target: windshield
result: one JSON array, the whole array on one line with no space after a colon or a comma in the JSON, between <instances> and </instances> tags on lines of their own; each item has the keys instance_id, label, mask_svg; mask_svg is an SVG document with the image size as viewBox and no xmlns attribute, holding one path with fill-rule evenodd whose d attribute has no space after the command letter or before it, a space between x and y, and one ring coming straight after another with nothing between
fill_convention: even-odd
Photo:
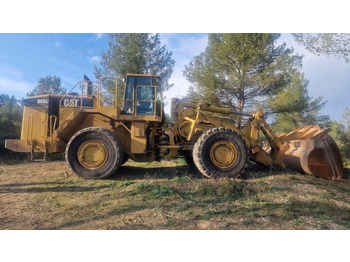
<instances>
[{"instance_id":1,"label":"windshield","mask_svg":"<svg viewBox=\"0 0 350 262\"><path fill-rule=\"evenodd\" d=\"M139 86L137 89L137 99L140 100L154 100L154 94L155 88L150 86Z\"/></svg>"}]
</instances>

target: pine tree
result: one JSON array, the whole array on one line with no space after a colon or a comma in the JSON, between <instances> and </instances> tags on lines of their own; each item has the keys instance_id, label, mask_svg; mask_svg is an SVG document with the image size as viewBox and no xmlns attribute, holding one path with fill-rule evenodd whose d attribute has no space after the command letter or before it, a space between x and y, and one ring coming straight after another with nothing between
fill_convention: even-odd
<instances>
[{"instance_id":1,"label":"pine tree","mask_svg":"<svg viewBox=\"0 0 350 262\"><path fill-rule=\"evenodd\" d=\"M65 88L61 86L61 79L58 77L49 75L47 76L39 79L38 82L37 86L31 91L26 95L29 96L33 96L47 94L63 94L67 93Z\"/></svg>"},{"instance_id":2,"label":"pine tree","mask_svg":"<svg viewBox=\"0 0 350 262\"><path fill-rule=\"evenodd\" d=\"M293 54L293 50L285 48L285 44L278 46L275 45L276 40L280 37L280 34L209 34L209 41L206 50L198 56L193 59L189 65L185 67L184 75L191 84L189 96L193 98L201 98L210 102L216 105L224 105L229 106L239 112L254 110L257 104L261 104L270 96L276 94L290 82L290 73L296 70L301 66L301 57ZM236 117L238 127L241 123L241 117Z\"/></svg>"},{"instance_id":3,"label":"pine tree","mask_svg":"<svg viewBox=\"0 0 350 262\"><path fill-rule=\"evenodd\" d=\"M324 33L312 34L306 33L308 34L297 33L299 34L293 34L297 42L311 52L317 55L325 55L330 57L334 57L340 59L344 59L348 63L350 60L350 34L338 33Z\"/></svg>"},{"instance_id":4,"label":"pine tree","mask_svg":"<svg viewBox=\"0 0 350 262\"><path fill-rule=\"evenodd\" d=\"M289 132L303 125L324 124L329 121L329 117L324 115L320 115L320 111L326 102L320 97L313 99L308 94L308 82L302 73L296 71L292 74L290 83L282 90L275 95L270 97L267 102L267 106L274 117L273 129L280 133Z\"/></svg>"},{"instance_id":5,"label":"pine tree","mask_svg":"<svg viewBox=\"0 0 350 262\"><path fill-rule=\"evenodd\" d=\"M172 53L168 51L164 45L161 45L159 34L126 34L110 34L109 39L109 49L102 52L101 68L95 67L95 75L98 79L103 76L111 76L116 77L120 80L124 78L127 73L160 75L161 79L161 85L164 90L168 90L172 85L168 83L172 73L175 62L172 58Z\"/></svg>"}]
</instances>

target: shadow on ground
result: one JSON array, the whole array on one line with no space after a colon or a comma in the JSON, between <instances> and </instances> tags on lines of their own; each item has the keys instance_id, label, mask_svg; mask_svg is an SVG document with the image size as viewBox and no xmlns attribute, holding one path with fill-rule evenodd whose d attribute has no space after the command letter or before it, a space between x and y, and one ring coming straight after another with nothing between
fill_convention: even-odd
<instances>
[{"instance_id":1,"label":"shadow on ground","mask_svg":"<svg viewBox=\"0 0 350 262\"><path fill-rule=\"evenodd\" d=\"M129 166L123 166L118 169L117 174L108 179L113 180L130 180L153 179L170 179L177 176L179 177L186 176L199 178L203 178L203 176L194 170L187 166L167 167L150 167L152 168Z\"/></svg>"},{"instance_id":2,"label":"shadow on ground","mask_svg":"<svg viewBox=\"0 0 350 262\"><path fill-rule=\"evenodd\" d=\"M158 179L170 179L174 177L180 177L187 176L189 177L207 179L199 171L192 167L185 165L182 166L162 167L149 167L127 166L121 166L118 170L117 174L107 179L110 180L125 180ZM239 178L246 180L248 179L251 180L267 177L286 174L291 175L295 175L300 174L292 170L275 170L267 168L264 166L252 163L246 169L244 174ZM344 169L344 179L349 180L348 170Z\"/></svg>"},{"instance_id":3,"label":"shadow on ground","mask_svg":"<svg viewBox=\"0 0 350 262\"><path fill-rule=\"evenodd\" d=\"M179 229L184 229L188 227L193 229L197 229L197 224L201 221L215 222L217 219L230 221L234 216L236 222L230 222L220 225L218 229L243 228L247 229L252 228L270 228L277 229L274 224L278 224L283 227L285 227L284 223L294 223L301 226L308 223L304 216L314 220L319 225L319 229L330 229L328 223L333 223L347 227L349 227L350 209L337 206L331 203L325 203L313 200L311 201L303 201L296 199L292 199L288 202L284 203L267 203L262 206L260 205L248 207L244 206L231 206L229 208L223 206L210 210L211 205L204 202L195 202L203 210L193 217L170 215L165 218L162 223L148 223L144 221L140 223L134 223L110 224L104 229L164 229L168 228ZM92 217L77 219L73 221L64 222L60 224L48 227L45 229L68 229L77 227L84 228L87 223L99 221L104 222L107 218L113 221L121 216L127 217L128 215L147 210L153 210L154 214L161 212L163 215L167 213L174 214L175 210L179 213L188 211L179 211L182 205L164 203L160 204L145 203L143 204L133 204L126 206L117 207ZM86 206L85 208L88 210L92 207Z\"/></svg>"},{"instance_id":4,"label":"shadow on ground","mask_svg":"<svg viewBox=\"0 0 350 262\"><path fill-rule=\"evenodd\" d=\"M97 191L101 189L110 187L110 185L92 186L75 186L69 185L69 182L54 182L44 182L22 183L0 184L0 194L7 193L25 193L25 194L29 193L62 192L80 192Z\"/></svg>"}]
</instances>

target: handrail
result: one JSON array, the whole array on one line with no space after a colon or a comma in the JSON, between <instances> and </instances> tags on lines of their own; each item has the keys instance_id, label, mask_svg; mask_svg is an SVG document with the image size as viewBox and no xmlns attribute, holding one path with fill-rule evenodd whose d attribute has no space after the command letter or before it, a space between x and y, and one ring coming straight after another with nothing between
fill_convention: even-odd
<instances>
[{"instance_id":1,"label":"handrail","mask_svg":"<svg viewBox=\"0 0 350 262\"><path fill-rule=\"evenodd\" d=\"M100 91L98 97L98 108L103 107L103 101L104 103L106 99L106 95L105 97L104 93L112 94L110 95L115 95L114 92L109 91L107 90L103 90L105 91ZM115 98L113 99L115 100ZM115 101L113 102L115 103Z\"/></svg>"},{"instance_id":2,"label":"handrail","mask_svg":"<svg viewBox=\"0 0 350 262\"><path fill-rule=\"evenodd\" d=\"M98 82L98 93L103 92L99 90L101 90L101 81L104 79L114 79L115 81L115 106L117 109L118 105L118 83L117 83L118 81L116 77L113 77L107 76L105 77L101 77ZM98 94L98 101L100 101L99 96ZM106 90L111 93L113 92Z\"/></svg>"},{"instance_id":3,"label":"handrail","mask_svg":"<svg viewBox=\"0 0 350 262\"><path fill-rule=\"evenodd\" d=\"M84 87L88 86L92 86L92 88L96 88L96 94L94 91L94 93L97 97L97 102L96 107L99 108L102 106L101 103L101 94L107 92L113 95L114 92L115 97L115 99L114 103L117 108L118 104L118 93L117 82L117 78L113 77L102 77L97 81L85 81L87 80L77 82L60 100L59 102L60 112L61 113L74 102L74 100L80 97L80 104L79 108L82 109L83 107L83 98L87 95L84 91ZM114 79L115 81L115 92L107 90L102 91L102 83L101 83L103 79ZM80 84L80 94L75 95L70 93L79 86ZM70 100L67 105L62 106L62 101L67 98L69 96Z\"/></svg>"},{"instance_id":4,"label":"handrail","mask_svg":"<svg viewBox=\"0 0 350 262\"><path fill-rule=\"evenodd\" d=\"M80 109L84 108L83 107L83 103L84 91L83 89L85 84L86 85L88 83L93 83L92 85L93 87L97 87L99 90L99 81L80 81L74 85L60 100L59 104L60 108L60 113L63 111L73 103L74 99L80 97ZM75 95L70 95L70 94L79 84L80 86L80 90L81 94ZM69 96L73 96L73 97L69 102L69 103L62 108L62 101ZM97 91L97 95L99 92L100 91Z\"/></svg>"}]
</instances>

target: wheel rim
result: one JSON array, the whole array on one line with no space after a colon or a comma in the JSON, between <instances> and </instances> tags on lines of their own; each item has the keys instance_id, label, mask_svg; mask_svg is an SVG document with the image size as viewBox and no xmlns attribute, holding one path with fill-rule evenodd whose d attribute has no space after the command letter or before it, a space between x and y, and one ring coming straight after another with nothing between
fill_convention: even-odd
<instances>
[{"instance_id":1,"label":"wheel rim","mask_svg":"<svg viewBox=\"0 0 350 262\"><path fill-rule=\"evenodd\" d=\"M79 153L77 153L80 164L86 168L91 169L97 169L101 167L107 162L108 158L108 152L106 147L102 142L95 140L89 140L85 142L79 147L78 152Z\"/></svg>"},{"instance_id":2,"label":"wheel rim","mask_svg":"<svg viewBox=\"0 0 350 262\"><path fill-rule=\"evenodd\" d=\"M226 140L222 140L215 142L210 149L210 158L213 164L218 167L221 168L226 169L232 167L236 162L238 157L237 150L234 144Z\"/></svg>"}]
</instances>

